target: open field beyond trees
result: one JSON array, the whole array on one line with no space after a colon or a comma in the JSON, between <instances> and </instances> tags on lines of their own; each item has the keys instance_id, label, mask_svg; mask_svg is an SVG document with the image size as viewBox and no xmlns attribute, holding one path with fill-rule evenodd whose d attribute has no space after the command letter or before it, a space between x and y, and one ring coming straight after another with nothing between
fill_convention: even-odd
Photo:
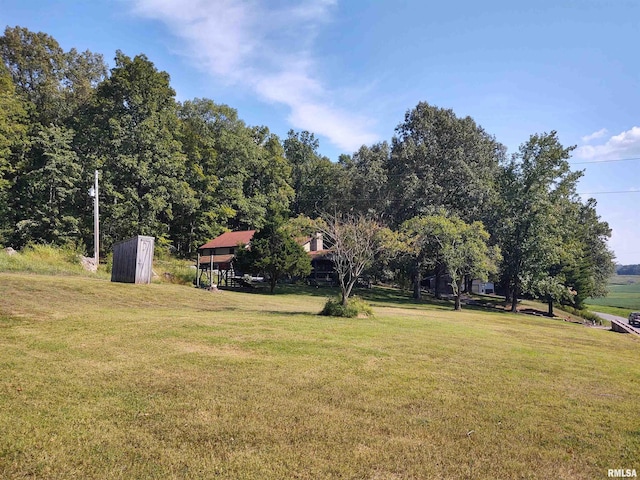
<instances>
[{"instance_id":1,"label":"open field beyond trees","mask_svg":"<svg viewBox=\"0 0 640 480\"><path fill-rule=\"evenodd\" d=\"M621 316L626 318L633 311L640 311L640 276L636 275L614 275L610 280L607 287L609 291L608 296L601 298L589 298L586 303L588 304L590 310L603 312Z\"/></svg>"},{"instance_id":2,"label":"open field beyond trees","mask_svg":"<svg viewBox=\"0 0 640 480\"><path fill-rule=\"evenodd\" d=\"M318 317L326 291L284 289L277 296L226 291L213 293L171 284L131 285L113 284L102 278L62 277L0 272L0 478L218 478L239 479L326 478L390 479L421 478L606 478L608 468L640 468L640 388L639 341L631 337L548 318L467 309L456 313L446 306L413 303L391 291L377 290L370 294L375 316L364 320Z\"/></svg>"}]
</instances>

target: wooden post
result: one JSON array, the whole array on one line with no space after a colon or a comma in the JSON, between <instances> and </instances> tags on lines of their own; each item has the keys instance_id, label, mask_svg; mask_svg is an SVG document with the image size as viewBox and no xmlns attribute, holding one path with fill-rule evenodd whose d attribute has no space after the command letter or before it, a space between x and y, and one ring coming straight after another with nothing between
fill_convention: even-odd
<instances>
[{"instance_id":1,"label":"wooden post","mask_svg":"<svg viewBox=\"0 0 640 480\"><path fill-rule=\"evenodd\" d=\"M200 254L198 250L197 256L196 275L196 287L199 287L200 285Z\"/></svg>"},{"instance_id":2,"label":"wooden post","mask_svg":"<svg viewBox=\"0 0 640 480\"><path fill-rule=\"evenodd\" d=\"M209 286L210 288L213 287L213 251L211 251L210 254L210 261L209 280Z\"/></svg>"},{"instance_id":3,"label":"wooden post","mask_svg":"<svg viewBox=\"0 0 640 480\"><path fill-rule=\"evenodd\" d=\"M98 179L99 175L98 170L95 170L94 179L94 262L97 270L99 263L99 200L98 183Z\"/></svg>"}]
</instances>

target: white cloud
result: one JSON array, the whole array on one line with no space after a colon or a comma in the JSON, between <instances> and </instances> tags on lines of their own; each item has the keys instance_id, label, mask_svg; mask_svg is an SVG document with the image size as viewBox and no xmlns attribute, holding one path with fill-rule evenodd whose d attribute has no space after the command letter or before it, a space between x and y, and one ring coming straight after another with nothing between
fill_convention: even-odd
<instances>
[{"instance_id":1,"label":"white cloud","mask_svg":"<svg viewBox=\"0 0 640 480\"><path fill-rule=\"evenodd\" d=\"M370 129L372 121L332 105L332 93L316 74L318 68L311 52L318 31L324 23L330 20L331 8L337 0L310 0L299 4L271 7L258 0L238 2L234 0L131 0L138 15L163 22L174 35L184 42L182 53L207 72L222 81L251 89L264 101L284 104L290 108L288 119L294 128L305 129L328 138L331 143L346 151L354 151L364 143L372 143L378 138Z\"/></svg>"},{"instance_id":2,"label":"white cloud","mask_svg":"<svg viewBox=\"0 0 640 480\"><path fill-rule=\"evenodd\" d=\"M587 143L591 142L590 141L604 137L608 132L607 128L604 128L592 133L581 138L582 142Z\"/></svg>"},{"instance_id":3,"label":"white cloud","mask_svg":"<svg viewBox=\"0 0 640 480\"><path fill-rule=\"evenodd\" d=\"M611 137L603 144L599 145L584 145L577 148L574 155L579 158L587 160L607 160L629 158L640 156L640 127L635 126L630 129L619 134Z\"/></svg>"}]
</instances>

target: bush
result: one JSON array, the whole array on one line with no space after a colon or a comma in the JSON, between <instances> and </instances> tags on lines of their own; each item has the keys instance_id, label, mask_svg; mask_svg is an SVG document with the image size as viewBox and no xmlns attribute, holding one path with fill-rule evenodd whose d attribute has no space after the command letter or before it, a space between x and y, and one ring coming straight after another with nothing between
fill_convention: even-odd
<instances>
[{"instance_id":1,"label":"bush","mask_svg":"<svg viewBox=\"0 0 640 480\"><path fill-rule=\"evenodd\" d=\"M588 310L584 309L577 309L573 307L569 306L564 306L564 305L560 307L565 311L573 315L575 315L591 322L594 324L602 325L604 320L594 313Z\"/></svg>"},{"instance_id":2,"label":"bush","mask_svg":"<svg viewBox=\"0 0 640 480\"><path fill-rule=\"evenodd\" d=\"M327 316L341 317L354 318L359 316L363 316L367 317L373 315L372 307L359 297L352 297L348 302L347 307L343 306L340 298L335 299L329 298L320 314L320 315Z\"/></svg>"}]
</instances>

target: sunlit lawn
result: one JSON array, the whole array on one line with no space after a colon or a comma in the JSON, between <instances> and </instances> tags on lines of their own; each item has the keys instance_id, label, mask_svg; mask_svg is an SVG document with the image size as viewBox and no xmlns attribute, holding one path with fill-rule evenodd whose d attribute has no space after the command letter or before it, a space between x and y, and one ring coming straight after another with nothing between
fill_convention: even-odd
<instances>
[{"instance_id":1,"label":"sunlit lawn","mask_svg":"<svg viewBox=\"0 0 640 480\"><path fill-rule=\"evenodd\" d=\"M373 298L375 318L346 320L316 316L324 303L323 290L272 295L229 292L212 293L175 285L121 285L98 279L0 273L0 478L225 478L229 479L336 478L372 479L487 478L607 478L607 468L640 468L640 342L628 336L545 318L474 310L453 313L447 305L417 304L393 292L381 291Z\"/></svg>"}]
</instances>

